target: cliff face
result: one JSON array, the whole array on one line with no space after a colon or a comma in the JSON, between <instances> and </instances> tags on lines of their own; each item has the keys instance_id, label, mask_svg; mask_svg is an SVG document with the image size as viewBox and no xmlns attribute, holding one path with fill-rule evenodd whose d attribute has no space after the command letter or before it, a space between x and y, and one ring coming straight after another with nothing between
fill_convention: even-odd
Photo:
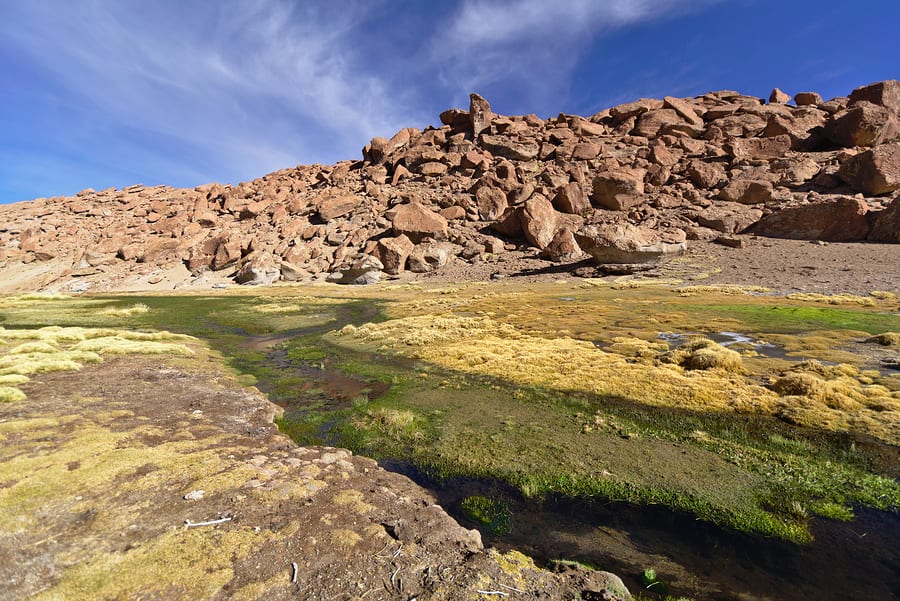
<instances>
[{"instance_id":1,"label":"cliff face","mask_svg":"<svg viewBox=\"0 0 900 601\"><path fill-rule=\"evenodd\" d=\"M363 150L362 160L284 169L236 186L211 184L191 189L135 186L0 206L0 291L51 289L75 290L181 286L231 280L241 283L308 280L339 272L342 281L373 281L383 273L432 272L451 264L475 264L490 256L538 256L545 261L572 265L590 255L600 264L637 264L656 261L701 239L740 244L732 236L749 231L764 236L830 241L900 243L900 81L886 81L855 89L849 96L823 101L816 93L798 93L793 100L776 88L768 101L724 90L693 98L642 99L586 117L562 114L553 118L495 115L487 101L473 93L469 111L452 109L440 114L440 128L404 128L389 139L375 137Z\"/></svg>"}]
</instances>

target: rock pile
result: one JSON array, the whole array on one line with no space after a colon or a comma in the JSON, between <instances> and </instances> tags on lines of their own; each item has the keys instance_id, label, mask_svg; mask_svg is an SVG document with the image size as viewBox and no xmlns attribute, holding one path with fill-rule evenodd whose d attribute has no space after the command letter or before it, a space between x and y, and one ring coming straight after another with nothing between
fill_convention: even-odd
<instances>
[{"instance_id":1,"label":"rock pile","mask_svg":"<svg viewBox=\"0 0 900 601\"><path fill-rule=\"evenodd\" d=\"M437 271L452 261L473 263L507 253L541 256L545 261L569 263L591 256L600 263L642 263L683 250L690 240L710 240L747 232L768 236L831 241L900 242L900 82L891 80L859 88L848 96L825 101L816 93L799 93L792 98L776 88L768 101L726 90L691 98L642 99L586 117L562 114L552 118L497 115L483 97L472 93L469 110L451 109L440 114L441 127L404 128L389 138L375 138L362 149L362 160L288 168L236 186L211 184L191 189L133 186L121 190L83 191L74 197L41 199L0 207L0 274L45 262L34 287L56 285L111 288L127 274L143 274L151 284L155 273L174 269L185 284L211 273L225 274L242 284L305 280L323 274L361 272L332 278L356 281L378 264L385 274Z\"/></svg>"}]
</instances>

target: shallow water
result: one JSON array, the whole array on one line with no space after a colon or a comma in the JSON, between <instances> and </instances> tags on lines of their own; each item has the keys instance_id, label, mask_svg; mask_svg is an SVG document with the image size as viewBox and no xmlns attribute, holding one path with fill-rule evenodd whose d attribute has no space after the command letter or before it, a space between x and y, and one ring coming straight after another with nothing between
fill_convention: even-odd
<instances>
[{"instance_id":1,"label":"shallow water","mask_svg":"<svg viewBox=\"0 0 900 601\"><path fill-rule=\"evenodd\" d=\"M652 567L671 595L685 595L697 600L732 601L799 599L833 601L894 599L900 588L900 555L896 544L900 539L900 514L858 509L856 519L848 523L819 519L810 523L815 542L802 546L779 540L767 539L725 529L664 508L553 497L543 502L526 500L502 483L459 478L438 481L402 462L382 462L385 467L405 474L434 493L440 504L467 527L475 527L458 508L463 498L474 494L502 498L509 503L513 516L511 533L504 535L482 534L486 544L522 551L541 562L563 559L580 561L622 576L632 593L642 589L639 577L644 568Z\"/></svg>"}]
</instances>

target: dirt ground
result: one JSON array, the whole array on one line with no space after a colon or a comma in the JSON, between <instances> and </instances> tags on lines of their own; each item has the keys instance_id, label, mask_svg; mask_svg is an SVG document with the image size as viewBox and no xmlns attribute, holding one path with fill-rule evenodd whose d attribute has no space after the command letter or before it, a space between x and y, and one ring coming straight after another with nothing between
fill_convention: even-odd
<instances>
[{"instance_id":1,"label":"dirt ground","mask_svg":"<svg viewBox=\"0 0 900 601\"><path fill-rule=\"evenodd\" d=\"M834 243L768 238L745 235L734 237L743 242L743 248L733 248L712 242L690 241L687 252L647 271L641 271L627 277L663 278L698 284L731 284L765 286L777 294L800 292L831 294L847 293L865 295L876 290L897 292L900 288L900 244ZM622 275L606 275L588 259L571 263L556 264L540 259L535 253L515 252L502 255L493 260L472 264L453 264L433 273L419 275L405 274L405 278L453 282L508 278L528 280L541 280L563 278L573 276L618 278Z\"/></svg>"},{"instance_id":2,"label":"dirt ground","mask_svg":"<svg viewBox=\"0 0 900 601\"><path fill-rule=\"evenodd\" d=\"M373 461L335 448L302 448L280 433L272 421L279 409L254 389L241 388L220 366L219 359L197 347L199 359L164 360L145 356L110 360L78 371L38 374L22 388L29 398L0 407L0 599L247 599L494 599L628 599L620 580L610 574L574 568L564 574L541 571L524 555L484 549L478 532L464 529L448 516L429 494L404 476L383 470Z\"/></svg>"}]
</instances>

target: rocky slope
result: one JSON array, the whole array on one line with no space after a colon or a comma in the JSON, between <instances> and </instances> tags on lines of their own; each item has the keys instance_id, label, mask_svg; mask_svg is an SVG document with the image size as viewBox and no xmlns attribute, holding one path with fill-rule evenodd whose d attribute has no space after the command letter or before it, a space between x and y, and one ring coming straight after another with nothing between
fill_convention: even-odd
<instances>
[{"instance_id":1,"label":"rocky slope","mask_svg":"<svg viewBox=\"0 0 900 601\"><path fill-rule=\"evenodd\" d=\"M240 283L267 283L329 277L345 282L371 282L386 274L435 272L452 265L473 265L499 256L526 257L573 267L589 255L608 271L626 272L684 250L693 241L714 241L739 246L746 231L769 237L844 242L900 243L900 82L892 80L858 88L848 96L825 101L816 93L799 93L792 98L775 88L768 101L725 90L693 98L642 99L586 117L562 114L552 118L496 115L485 99L473 93L469 110L450 109L441 114L441 128L404 128L389 139L375 138L362 149L363 160L289 168L234 186L211 184L192 189L134 186L0 206L0 291L36 289L75 290L205 285L230 279Z\"/></svg>"}]
</instances>

